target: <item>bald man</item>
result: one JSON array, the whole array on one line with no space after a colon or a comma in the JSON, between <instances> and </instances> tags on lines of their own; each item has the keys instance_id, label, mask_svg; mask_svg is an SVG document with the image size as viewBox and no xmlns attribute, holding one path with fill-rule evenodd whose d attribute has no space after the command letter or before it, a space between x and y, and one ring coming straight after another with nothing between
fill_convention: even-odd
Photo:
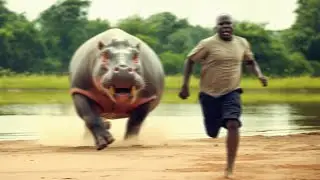
<instances>
[{"instance_id":1,"label":"bald man","mask_svg":"<svg viewBox=\"0 0 320 180\"><path fill-rule=\"evenodd\" d=\"M225 14L217 17L217 22L216 27L217 33L210 37L201 40L191 51L188 55L184 67L184 73L183 84L179 93L180 99L186 99L189 95L189 81L192 71L194 63L199 63L202 67L201 71L200 84L199 101L201 106L204 119L205 130L208 136L213 138L217 138L221 127L227 128L227 136L226 140L227 152L227 161L226 174L227 176L232 173L239 143L239 129L242 125L240 118L242 112L241 95L243 92L240 86L242 63L249 67L261 82L263 86L267 86L267 78L262 74L251 50L249 42L244 38L239 36L233 35L233 24L231 16Z\"/></svg>"}]
</instances>

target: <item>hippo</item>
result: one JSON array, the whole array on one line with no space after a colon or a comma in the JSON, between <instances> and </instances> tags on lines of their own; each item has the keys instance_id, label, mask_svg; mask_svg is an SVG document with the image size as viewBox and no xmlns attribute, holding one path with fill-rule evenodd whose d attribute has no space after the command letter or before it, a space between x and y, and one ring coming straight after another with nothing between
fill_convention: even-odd
<instances>
[{"instance_id":1,"label":"hippo","mask_svg":"<svg viewBox=\"0 0 320 180\"><path fill-rule=\"evenodd\" d=\"M110 121L123 118L127 118L126 131L125 130L124 140L128 140L133 137L137 137L140 131L141 126L146 118L159 104L161 100L164 88L164 81L165 73L160 59L151 47L142 40L135 36L119 28L111 28L90 38L78 47L71 58L69 66L69 74L70 92L72 99L73 105L77 114L84 122L86 130L93 138L97 150L102 150L115 141L115 139L109 131L111 127Z\"/></svg>"}]
</instances>

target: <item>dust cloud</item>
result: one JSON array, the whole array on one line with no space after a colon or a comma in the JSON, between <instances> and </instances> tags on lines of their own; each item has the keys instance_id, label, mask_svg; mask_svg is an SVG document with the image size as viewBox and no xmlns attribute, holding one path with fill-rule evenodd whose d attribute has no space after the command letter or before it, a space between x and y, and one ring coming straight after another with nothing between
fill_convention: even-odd
<instances>
[{"instance_id":1,"label":"dust cloud","mask_svg":"<svg viewBox=\"0 0 320 180\"><path fill-rule=\"evenodd\" d=\"M75 114L73 109L71 107L70 110L65 110L66 114L63 116L45 116L39 117L39 121L36 129L38 136L38 143L42 145L49 146L64 146L68 147L89 146L95 146L91 135L84 126L84 122ZM123 138L125 130L127 119L112 120L111 123L112 124L110 132L112 133L116 140L110 147L121 147L137 145L144 146L157 145L166 144L169 135L168 128L163 121L162 121L157 117L153 116L149 116L145 121L142 128L138 139L134 139L129 141L123 141Z\"/></svg>"}]
</instances>

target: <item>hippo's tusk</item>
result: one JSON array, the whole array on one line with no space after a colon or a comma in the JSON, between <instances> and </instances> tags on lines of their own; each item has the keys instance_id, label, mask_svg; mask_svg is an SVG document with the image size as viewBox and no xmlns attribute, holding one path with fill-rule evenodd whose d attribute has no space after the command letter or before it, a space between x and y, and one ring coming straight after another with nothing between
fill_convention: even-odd
<instances>
[{"instance_id":1,"label":"hippo's tusk","mask_svg":"<svg viewBox=\"0 0 320 180\"><path fill-rule=\"evenodd\" d=\"M108 88L107 87L106 92L109 96L113 102L117 102L116 101L114 97L115 93L115 90L113 86L112 86Z\"/></svg>"},{"instance_id":2,"label":"hippo's tusk","mask_svg":"<svg viewBox=\"0 0 320 180\"><path fill-rule=\"evenodd\" d=\"M134 85L131 89L131 93L130 91L132 98L130 102L132 104L136 101L137 97L137 90L135 86Z\"/></svg>"},{"instance_id":3,"label":"hippo's tusk","mask_svg":"<svg viewBox=\"0 0 320 180\"><path fill-rule=\"evenodd\" d=\"M115 90L113 86L109 87L111 88L108 88L109 91L112 96L114 96L115 92Z\"/></svg>"}]
</instances>

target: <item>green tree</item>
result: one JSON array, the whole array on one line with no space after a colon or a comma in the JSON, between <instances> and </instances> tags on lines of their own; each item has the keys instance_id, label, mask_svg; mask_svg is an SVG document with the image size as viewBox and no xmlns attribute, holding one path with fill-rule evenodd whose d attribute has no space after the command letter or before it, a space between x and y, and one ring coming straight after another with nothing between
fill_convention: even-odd
<instances>
[{"instance_id":1,"label":"green tree","mask_svg":"<svg viewBox=\"0 0 320 180\"><path fill-rule=\"evenodd\" d=\"M320 61L320 51L319 53L320 46L320 0L297 0L298 6L296 10L297 17L295 22L291 29L286 34L291 45L293 50L301 52L305 55L307 59Z\"/></svg>"},{"instance_id":2,"label":"green tree","mask_svg":"<svg viewBox=\"0 0 320 180\"><path fill-rule=\"evenodd\" d=\"M91 1L83 0L65 0L53 5L43 12L41 14L37 22L40 27L41 33L46 45L50 50L48 51L49 55L52 59L59 59L62 64L61 71L66 71L72 54L87 36L85 27L87 23L87 11Z\"/></svg>"},{"instance_id":3,"label":"green tree","mask_svg":"<svg viewBox=\"0 0 320 180\"><path fill-rule=\"evenodd\" d=\"M3 69L10 69L16 72L23 72L27 71L34 72L38 70L43 64L42 60L45 56L45 47L40 38L39 32L35 29L34 25L27 20L23 15L19 15L12 12L5 7L5 1L0 1L0 50L1 48L0 55L0 67Z\"/></svg>"},{"instance_id":4,"label":"green tree","mask_svg":"<svg viewBox=\"0 0 320 180\"><path fill-rule=\"evenodd\" d=\"M167 75L170 75L181 74L182 70L181 68L183 67L184 61L184 56L180 54L173 53L173 52L168 51L161 54L160 53L160 58L162 62L164 67L165 67L165 71Z\"/></svg>"},{"instance_id":5,"label":"green tree","mask_svg":"<svg viewBox=\"0 0 320 180\"><path fill-rule=\"evenodd\" d=\"M169 12L161 12L163 13L159 13L152 15L146 19L146 23L150 25L154 33L150 34L153 36L156 36L159 42L159 46L155 48L158 53L161 53L170 50L165 47L168 47L169 42L168 37L173 33L180 29L189 27L190 26L187 20L185 19L179 19L173 14Z\"/></svg>"},{"instance_id":6,"label":"green tree","mask_svg":"<svg viewBox=\"0 0 320 180\"><path fill-rule=\"evenodd\" d=\"M70 59L75 50L84 42L90 38L110 28L110 22L106 19L99 19L89 20L87 14L90 4L90 0L65 0L59 1L41 13L37 20L33 22L28 21L24 16L9 10L6 6L5 0L0 0L0 71L6 73L11 70L15 72L35 72L58 73L67 71ZM320 1L314 0L298 0L297 19L294 25L289 29L278 31L270 31L266 29L265 24L261 24L246 22L235 22L235 33L248 39L256 58L264 72L271 76L295 76L309 74L320 76L320 56L318 51L320 44ZM159 55L167 74L178 74L182 73L184 61L187 53L202 39L209 37L214 33L213 29L190 25L187 19L180 18L169 12L160 12L145 18L135 15L130 16L119 21L115 26L122 29L146 42ZM200 71L200 66L196 65L195 72L198 77Z\"/></svg>"},{"instance_id":7,"label":"green tree","mask_svg":"<svg viewBox=\"0 0 320 180\"><path fill-rule=\"evenodd\" d=\"M307 73L311 73L312 69L309 62L306 61L304 57L296 53L292 55L290 51L286 47L278 36L272 32L265 29L265 24L258 24L246 22L238 22L235 26L235 32L236 34L246 38L250 42L252 50L259 64L265 73L269 75L278 75L282 76L295 75L301 75Z\"/></svg>"},{"instance_id":8,"label":"green tree","mask_svg":"<svg viewBox=\"0 0 320 180\"><path fill-rule=\"evenodd\" d=\"M135 36L136 36L147 43L151 48L155 49L159 46L157 37L152 36L155 32L150 25L151 24L146 23L144 19L141 17L137 15L133 15L121 20L117 23L116 27L121 29Z\"/></svg>"}]
</instances>

